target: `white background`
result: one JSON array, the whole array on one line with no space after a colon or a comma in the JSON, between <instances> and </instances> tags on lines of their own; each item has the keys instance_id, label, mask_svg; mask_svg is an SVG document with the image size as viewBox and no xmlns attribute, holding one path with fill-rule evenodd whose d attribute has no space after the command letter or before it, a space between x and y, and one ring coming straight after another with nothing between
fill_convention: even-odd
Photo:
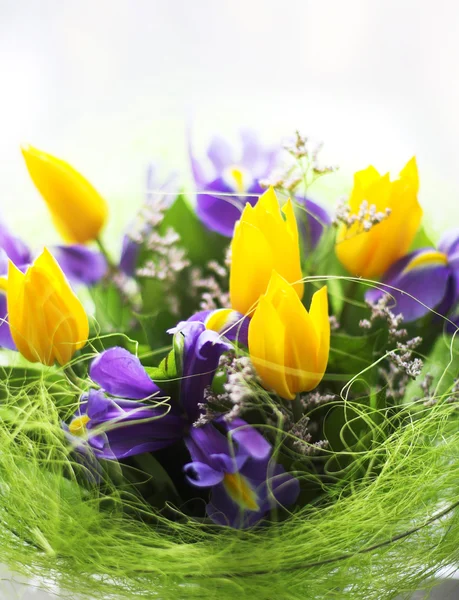
<instances>
[{"instance_id":1,"label":"white background","mask_svg":"<svg viewBox=\"0 0 459 600\"><path fill-rule=\"evenodd\" d=\"M106 234L113 245L142 198L145 164L160 157L167 166L187 169L184 135L186 121L191 118L200 148L215 131L235 138L239 126L254 126L269 143L298 129L326 143L326 159L342 165L341 173L321 191L330 200L351 184L353 171L372 163L381 170L397 172L413 154L417 155L421 178L421 200L435 232L459 222L459 79L457 69L459 4L453 0L311 0L0 0L0 212L18 233L37 246L57 241L44 206L27 177L19 150L21 143L30 143L68 160L89 178L111 204L113 216ZM1 597L39 598L17 588L17 594L6 590Z\"/></svg>"}]
</instances>

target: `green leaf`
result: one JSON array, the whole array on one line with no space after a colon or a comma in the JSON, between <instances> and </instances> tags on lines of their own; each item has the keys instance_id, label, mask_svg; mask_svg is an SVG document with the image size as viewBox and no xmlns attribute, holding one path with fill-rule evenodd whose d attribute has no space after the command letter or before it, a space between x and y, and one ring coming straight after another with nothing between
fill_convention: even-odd
<instances>
[{"instance_id":1,"label":"green leaf","mask_svg":"<svg viewBox=\"0 0 459 600\"><path fill-rule=\"evenodd\" d=\"M198 218L194 210L186 200L183 195L179 195L175 201L166 213L160 227L160 232L163 233L169 228L173 228L180 236L180 240L179 245L185 249L188 258L194 266L203 266L210 260L222 261L224 257L224 252L228 244L228 239L218 234L207 229Z\"/></svg>"},{"instance_id":2,"label":"green leaf","mask_svg":"<svg viewBox=\"0 0 459 600\"><path fill-rule=\"evenodd\" d=\"M331 379L336 379L347 382L352 377L370 367L380 355L381 350L384 342L384 336L383 331L379 330L363 336L351 336L346 334L336 333L331 335L329 360L325 380L329 375ZM375 369L370 369L361 376L368 381L372 381L377 374Z\"/></svg>"},{"instance_id":3,"label":"green leaf","mask_svg":"<svg viewBox=\"0 0 459 600\"><path fill-rule=\"evenodd\" d=\"M181 501L175 485L165 469L155 457L153 454L145 453L133 457L128 461L131 464L122 466L124 476L135 488L137 492L151 504L158 508L162 508L168 500L169 501L179 505Z\"/></svg>"},{"instance_id":4,"label":"green leaf","mask_svg":"<svg viewBox=\"0 0 459 600\"><path fill-rule=\"evenodd\" d=\"M124 332L128 330L133 317L132 310L126 303L119 290L112 282L104 280L89 289L93 300L95 308L95 319L101 332L110 332L115 330Z\"/></svg>"},{"instance_id":5,"label":"green leaf","mask_svg":"<svg viewBox=\"0 0 459 600\"><path fill-rule=\"evenodd\" d=\"M431 238L427 233L423 225L418 231L412 243L409 252L413 251L418 249L423 248L435 247L435 245Z\"/></svg>"},{"instance_id":6,"label":"green leaf","mask_svg":"<svg viewBox=\"0 0 459 600\"><path fill-rule=\"evenodd\" d=\"M437 399L447 398L449 393L455 382L459 377L459 335L454 337L445 334L436 340L429 355L424 358L424 365L420 376L415 380L409 382L404 398L404 403L408 404L418 399L423 398L425 394L420 385L428 374L432 377L431 393L435 393Z\"/></svg>"}]
</instances>

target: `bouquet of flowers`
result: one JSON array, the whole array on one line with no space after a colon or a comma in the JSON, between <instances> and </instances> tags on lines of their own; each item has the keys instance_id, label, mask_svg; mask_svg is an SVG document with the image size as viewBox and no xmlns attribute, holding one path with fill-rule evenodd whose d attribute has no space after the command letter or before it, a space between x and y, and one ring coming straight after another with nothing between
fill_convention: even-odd
<instances>
[{"instance_id":1,"label":"bouquet of flowers","mask_svg":"<svg viewBox=\"0 0 459 600\"><path fill-rule=\"evenodd\" d=\"M107 250L101 236L109 211L105 200L83 176L65 162L33 147L23 148L26 167L65 243L33 255L24 241L0 222L0 559L16 571L55 581L65 593L108 598L236 598L392 598L429 584L439 567L451 565L459 558L459 469L457 324L459 320L459 230L447 233L434 245L422 225L417 164L413 157L394 181L371 166L356 173L351 195L340 200L333 216L309 198L312 184L334 169L319 164L319 148L299 134L282 150L263 149L254 133L243 132L241 157L220 137L212 141L205 161L189 153L197 193L194 206L185 195L175 174L161 181L154 166L148 170L146 201L125 234L119 258Z\"/></svg>"}]
</instances>

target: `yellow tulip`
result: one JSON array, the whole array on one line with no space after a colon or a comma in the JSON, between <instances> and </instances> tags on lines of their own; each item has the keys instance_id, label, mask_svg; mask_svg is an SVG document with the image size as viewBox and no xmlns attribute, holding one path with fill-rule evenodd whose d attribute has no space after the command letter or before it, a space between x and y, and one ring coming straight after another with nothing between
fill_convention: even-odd
<instances>
[{"instance_id":1,"label":"yellow tulip","mask_svg":"<svg viewBox=\"0 0 459 600\"><path fill-rule=\"evenodd\" d=\"M369 206L374 205L377 212L384 212L387 207L391 210L390 215L381 222L375 225L368 231L364 231L361 223L355 223L349 227L342 225L338 231L336 247L337 257L351 274L370 278L380 276L397 260L407 253L421 222L422 210L417 199L419 184L416 161L414 156L401 171L399 180L391 181L388 174L381 176L375 168L371 166L364 170L356 173L354 179L354 186L350 199L351 214L358 214L363 201L367 201Z\"/></svg>"},{"instance_id":2,"label":"yellow tulip","mask_svg":"<svg viewBox=\"0 0 459 600\"><path fill-rule=\"evenodd\" d=\"M231 247L230 300L233 309L246 315L255 305L259 297L266 291L273 269L282 275L292 286L299 298L303 296L303 288L297 222L290 199L280 211L279 203L273 188L269 188L259 199L254 207L247 203L240 220L236 224Z\"/></svg>"},{"instance_id":3,"label":"yellow tulip","mask_svg":"<svg viewBox=\"0 0 459 600\"><path fill-rule=\"evenodd\" d=\"M54 224L64 240L70 243L85 243L97 239L106 221L108 213L108 208L104 199L85 178L66 162L30 146L22 149L26 165L33 182L44 199L50 211Z\"/></svg>"},{"instance_id":4,"label":"yellow tulip","mask_svg":"<svg viewBox=\"0 0 459 600\"><path fill-rule=\"evenodd\" d=\"M284 278L274 271L271 278L266 294L261 297L249 325L248 342L250 358L265 387L273 390L284 399L293 400L297 393L314 389L322 380L328 361L330 342L330 331L327 290L326 285L313 294L309 312L304 307L293 288Z\"/></svg>"},{"instance_id":5,"label":"yellow tulip","mask_svg":"<svg viewBox=\"0 0 459 600\"><path fill-rule=\"evenodd\" d=\"M8 266L7 299L8 319L12 337L18 349L25 358L32 362L40 362L46 365L53 365L56 361L61 365L67 364L77 350L83 347L87 341L89 332L87 316L81 303L72 290L57 262L46 248L24 274L11 261Z\"/></svg>"}]
</instances>

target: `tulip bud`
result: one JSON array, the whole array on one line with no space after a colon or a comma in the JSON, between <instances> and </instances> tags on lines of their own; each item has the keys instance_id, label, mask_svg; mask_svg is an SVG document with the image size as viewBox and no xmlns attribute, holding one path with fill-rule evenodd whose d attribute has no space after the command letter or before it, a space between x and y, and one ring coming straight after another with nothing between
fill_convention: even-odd
<instances>
[{"instance_id":1,"label":"tulip bud","mask_svg":"<svg viewBox=\"0 0 459 600\"><path fill-rule=\"evenodd\" d=\"M60 234L66 242L83 244L93 240L97 239L107 219L108 209L106 202L94 188L85 178L66 162L30 146L22 149L26 165L33 182L44 199L48 207L55 225Z\"/></svg>"},{"instance_id":2,"label":"tulip bud","mask_svg":"<svg viewBox=\"0 0 459 600\"><path fill-rule=\"evenodd\" d=\"M322 380L328 361L330 342L330 331L327 290L326 285L314 293L309 312L305 308L292 286L274 270L266 294L261 297L249 326L248 342L250 358L265 387L273 390L284 399L293 400L297 393L314 389Z\"/></svg>"},{"instance_id":3,"label":"tulip bud","mask_svg":"<svg viewBox=\"0 0 459 600\"><path fill-rule=\"evenodd\" d=\"M381 176L375 168L370 166L365 170L355 173L354 186L349 202L352 215L358 217L353 224L343 224L338 231L336 246L336 253L339 260L352 275L370 278L380 276L397 260L407 253L419 227L422 216L422 210L417 199L417 194L419 185L416 161L414 156L402 170L398 180L391 182L388 174ZM373 206L372 213L388 214L381 222L374 224L369 223L370 229L366 230L363 222L366 218L364 213ZM362 202L366 202L366 209L362 210Z\"/></svg>"},{"instance_id":4,"label":"tulip bud","mask_svg":"<svg viewBox=\"0 0 459 600\"><path fill-rule=\"evenodd\" d=\"M303 288L297 224L291 201L287 201L281 212L274 188L269 188L259 199L254 207L247 203L235 229L231 249L230 298L233 309L246 315L255 305L261 295L265 293L273 270L274 269L291 284L298 297L302 298Z\"/></svg>"},{"instance_id":5,"label":"tulip bud","mask_svg":"<svg viewBox=\"0 0 459 600\"><path fill-rule=\"evenodd\" d=\"M88 319L81 303L72 290L57 262L46 248L24 274L11 262L9 263L7 293L8 318L12 337L18 349L25 358L32 362L40 362L46 365L53 365L56 361L61 365L67 364L75 352L86 344L89 332Z\"/></svg>"}]
</instances>

